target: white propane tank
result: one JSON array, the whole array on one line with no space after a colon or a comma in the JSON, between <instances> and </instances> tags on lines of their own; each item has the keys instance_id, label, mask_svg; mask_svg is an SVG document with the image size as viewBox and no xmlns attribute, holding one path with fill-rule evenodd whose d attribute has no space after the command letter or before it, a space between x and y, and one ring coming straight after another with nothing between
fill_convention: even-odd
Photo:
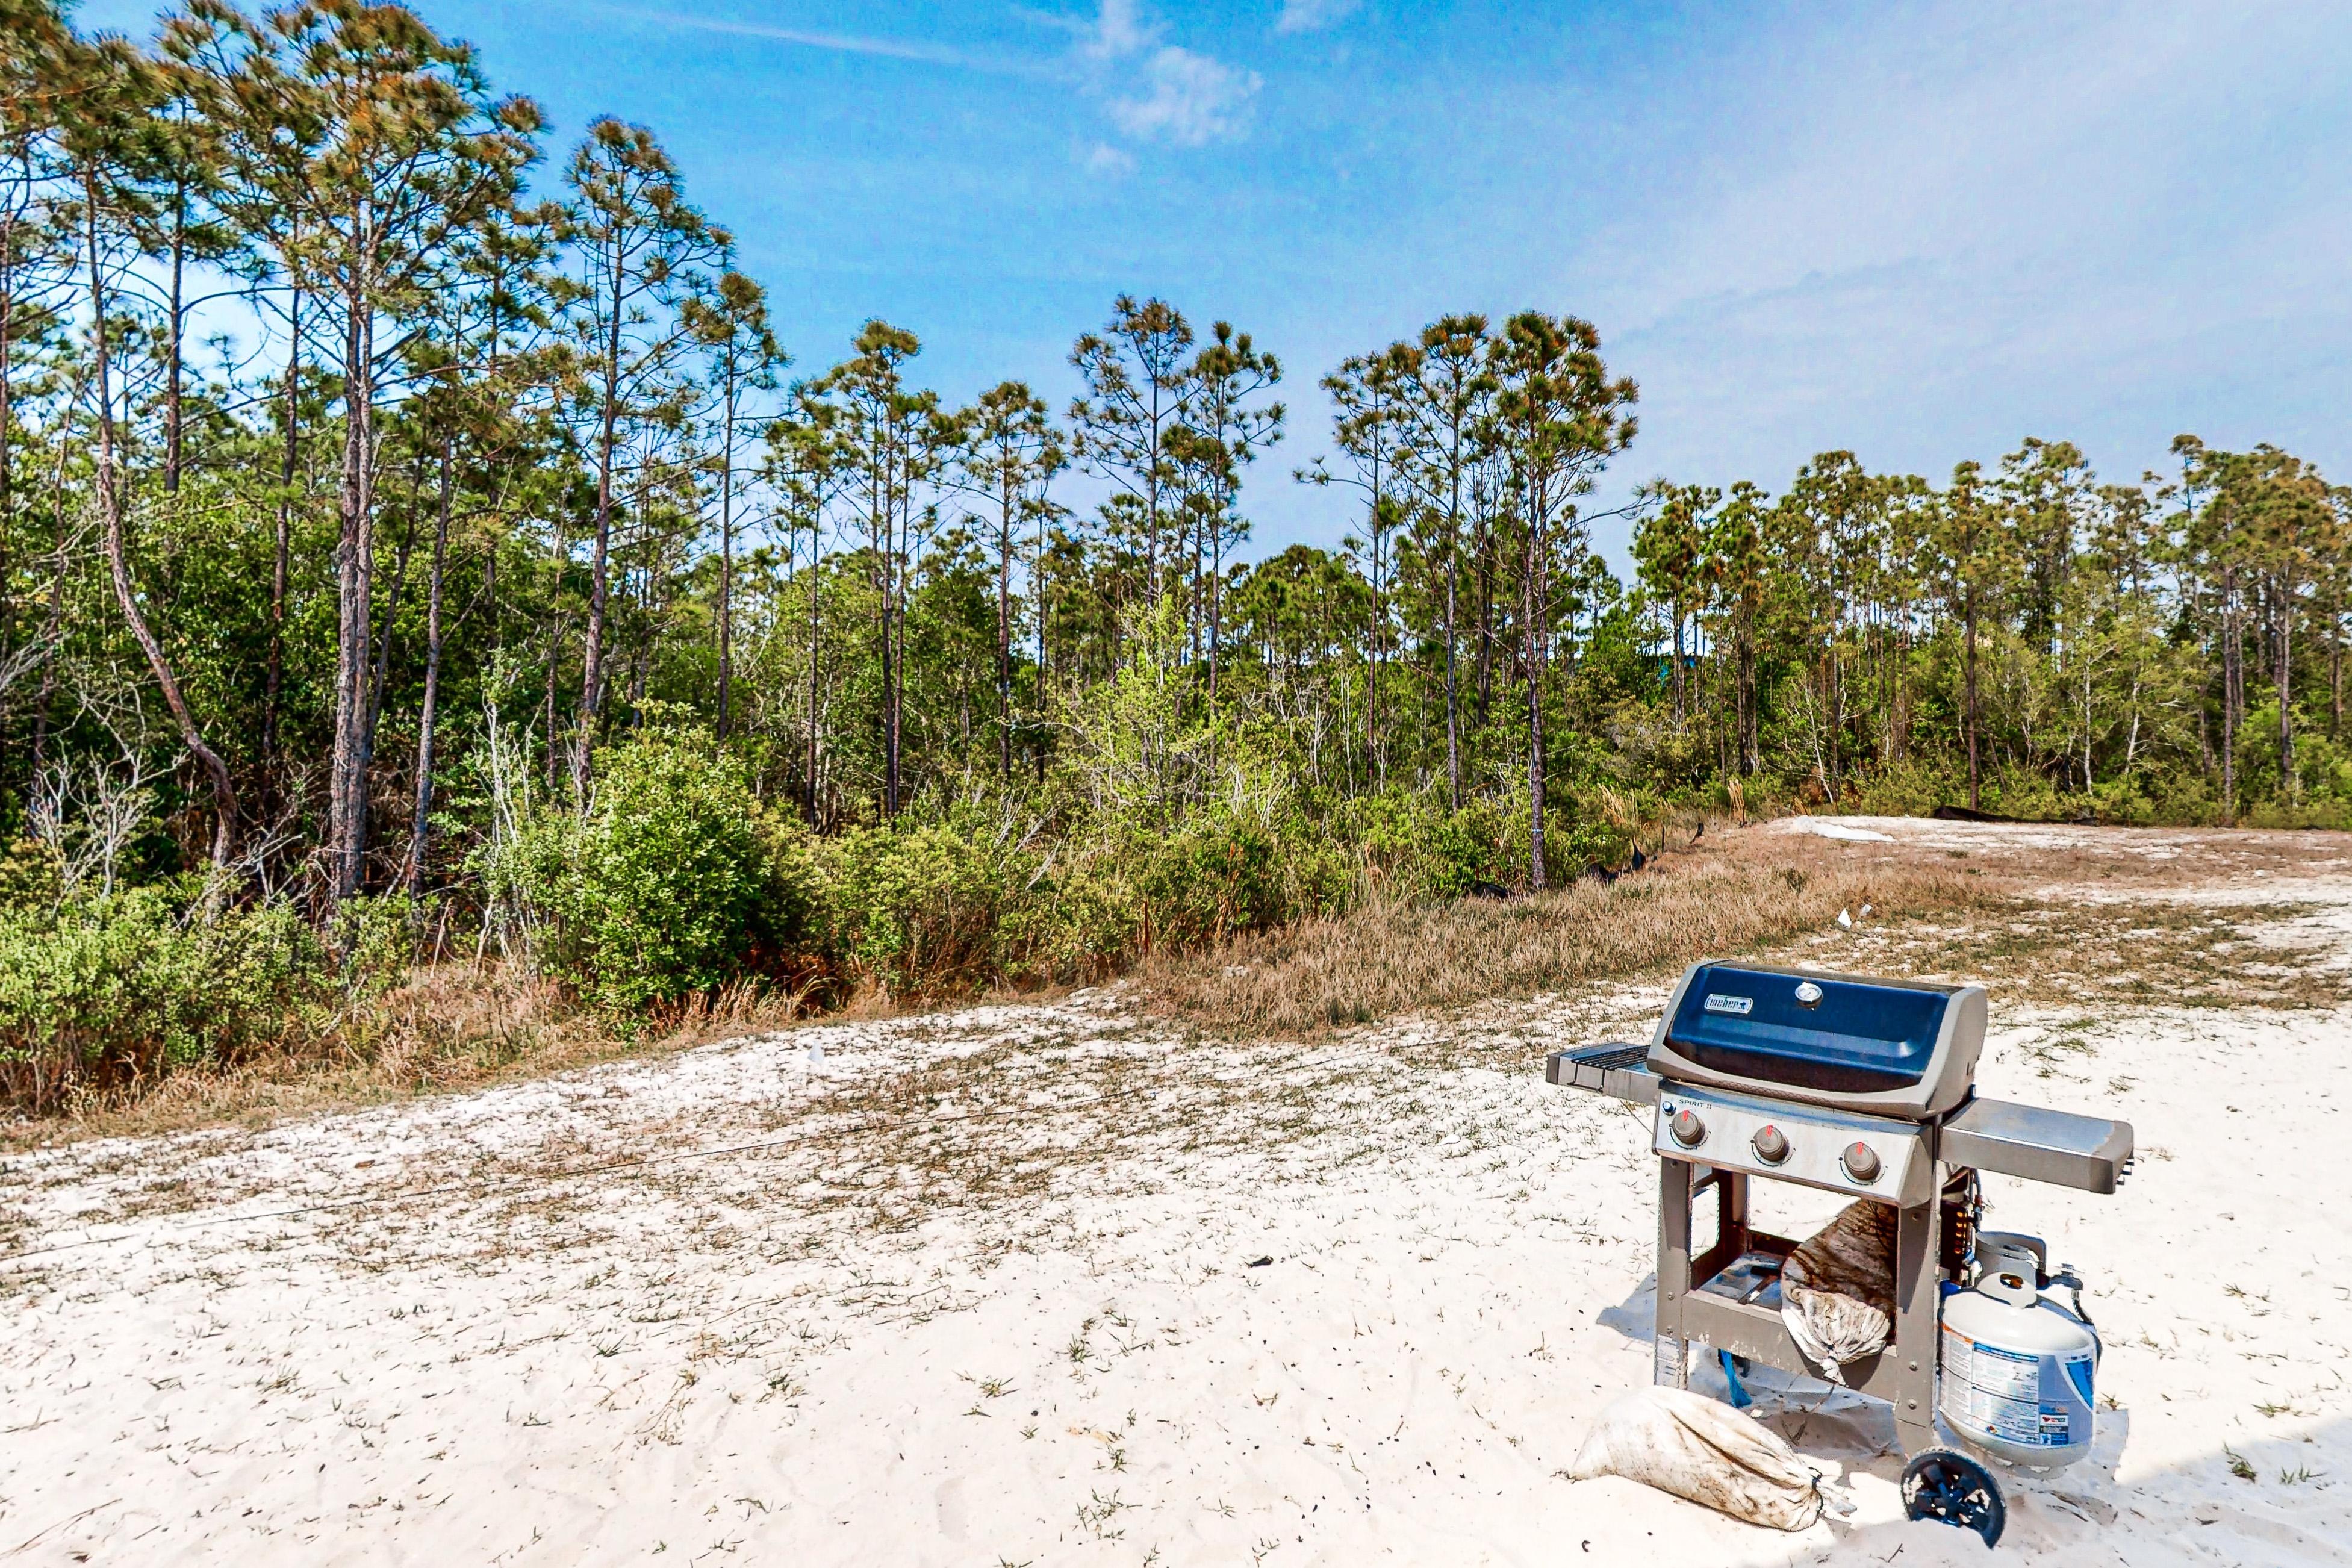
<instances>
[{"instance_id":1,"label":"white propane tank","mask_svg":"<svg viewBox=\"0 0 2352 1568\"><path fill-rule=\"evenodd\" d=\"M2101 1346L2095 1332L2081 1317L2040 1294L2043 1252L2039 1242L2026 1237L1980 1232L1976 1244L1981 1272L1976 1289L1948 1292L1941 1302L1939 1409L1945 1420L1963 1440L1999 1458L2030 1467L2053 1468L2070 1464L2089 1453L2095 1434L2095 1376Z\"/></svg>"}]
</instances>

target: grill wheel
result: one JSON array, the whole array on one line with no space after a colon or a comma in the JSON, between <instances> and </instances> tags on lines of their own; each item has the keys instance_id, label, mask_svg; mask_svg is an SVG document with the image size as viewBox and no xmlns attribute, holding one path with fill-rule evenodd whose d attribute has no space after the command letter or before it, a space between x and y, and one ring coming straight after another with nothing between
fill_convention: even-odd
<instances>
[{"instance_id":1,"label":"grill wheel","mask_svg":"<svg viewBox=\"0 0 2352 1568\"><path fill-rule=\"evenodd\" d=\"M1902 1479L1902 1493L1908 1520L1931 1520L1975 1531L1990 1548L1996 1544L2005 1526L2005 1507L1998 1484L1982 1464L1952 1449L1937 1447L1922 1451L1906 1464Z\"/></svg>"}]
</instances>

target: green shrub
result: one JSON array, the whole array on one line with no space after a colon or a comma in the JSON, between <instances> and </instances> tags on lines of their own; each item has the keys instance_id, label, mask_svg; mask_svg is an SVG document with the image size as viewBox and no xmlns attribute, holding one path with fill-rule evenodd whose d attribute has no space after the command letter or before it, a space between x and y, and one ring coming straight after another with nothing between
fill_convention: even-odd
<instances>
[{"instance_id":1,"label":"green shrub","mask_svg":"<svg viewBox=\"0 0 2352 1568\"><path fill-rule=\"evenodd\" d=\"M1138 952L1144 931L1144 910L1137 889L1114 854L1073 852L1047 858L1023 892L1003 912L1001 942L1005 952L1018 956L1018 966L1009 977L1064 981L1099 977L1116 971Z\"/></svg>"},{"instance_id":2,"label":"green shrub","mask_svg":"<svg viewBox=\"0 0 2352 1568\"><path fill-rule=\"evenodd\" d=\"M747 971L771 965L805 938L811 902L811 860L798 830L772 817L751 794L740 771L692 735L657 734L622 742L603 754L603 774L584 812L555 807L536 810L489 868L492 892L517 900L537 923L538 961L614 1017L635 1017L655 1005L715 988Z\"/></svg>"},{"instance_id":3,"label":"green shrub","mask_svg":"<svg viewBox=\"0 0 2352 1568\"><path fill-rule=\"evenodd\" d=\"M1220 814L1199 816L1173 834L1132 847L1138 865L1133 879L1141 909L1144 943L1157 949L1201 947L1302 918L1339 911L1356 891L1356 848L1343 834L1320 831L1302 815L1287 816L1273 826L1248 816Z\"/></svg>"},{"instance_id":4,"label":"green shrub","mask_svg":"<svg viewBox=\"0 0 2352 1568\"><path fill-rule=\"evenodd\" d=\"M1852 815L1913 816L1929 816L1940 805L1967 805L1968 784L1964 760L1956 767L1948 761L1914 758L1888 763L1851 777L1839 809Z\"/></svg>"},{"instance_id":5,"label":"green shrub","mask_svg":"<svg viewBox=\"0 0 2352 1568\"><path fill-rule=\"evenodd\" d=\"M971 831L971 826L947 822L868 827L851 832L825 845L830 946L843 960L874 977L891 994L923 989L970 990L1029 966L1018 936L1037 922L1008 922L1007 916L1032 903L1038 857L1004 842L1007 835Z\"/></svg>"},{"instance_id":6,"label":"green shrub","mask_svg":"<svg viewBox=\"0 0 2352 1568\"><path fill-rule=\"evenodd\" d=\"M311 1018L320 970L319 944L293 910L279 904L216 914L184 908L192 889L172 884L69 900L58 908L19 906L0 911L0 1078L16 1102L47 1110L80 1086L109 1091L153 1079L178 1067L230 1062L249 1050L301 1034Z\"/></svg>"},{"instance_id":7,"label":"green shrub","mask_svg":"<svg viewBox=\"0 0 2352 1568\"><path fill-rule=\"evenodd\" d=\"M1494 802L1477 801L1433 820L1419 844L1418 887L1412 890L1441 899L1456 899L1468 892L1474 883L1505 883L1513 873L1505 861L1512 826L1508 816Z\"/></svg>"},{"instance_id":8,"label":"green shrub","mask_svg":"<svg viewBox=\"0 0 2352 1568\"><path fill-rule=\"evenodd\" d=\"M1988 812L2025 821L2059 821L2081 815L2081 806L2045 774L2010 762L1984 771L1981 781L1982 807Z\"/></svg>"},{"instance_id":9,"label":"green shrub","mask_svg":"<svg viewBox=\"0 0 2352 1568\"><path fill-rule=\"evenodd\" d=\"M364 1001L378 997L400 983L415 956L415 935L422 923L419 904L404 891L382 896L353 896L337 905L325 933L325 948L346 1000Z\"/></svg>"},{"instance_id":10,"label":"green shrub","mask_svg":"<svg viewBox=\"0 0 2352 1568\"><path fill-rule=\"evenodd\" d=\"M0 908L53 905L61 898L63 891L62 859L54 847L35 837L20 837L9 841L0 855Z\"/></svg>"}]
</instances>

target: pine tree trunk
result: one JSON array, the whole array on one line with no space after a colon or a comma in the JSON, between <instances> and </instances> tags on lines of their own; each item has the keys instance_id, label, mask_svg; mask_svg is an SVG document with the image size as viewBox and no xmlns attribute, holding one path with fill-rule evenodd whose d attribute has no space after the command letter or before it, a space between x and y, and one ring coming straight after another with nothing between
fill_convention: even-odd
<instances>
[{"instance_id":1,"label":"pine tree trunk","mask_svg":"<svg viewBox=\"0 0 2352 1568\"><path fill-rule=\"evenodd\" d=\"M569 544L559 529L555 554L556 568L551 592L547 623L544 686L542 707L544 754L544 784L551 795L557 786L559 769L559 744L557 721L557 700L562 617L561 610L562 566Z\"/></svg>"},{"instance_id":2,"label":"pine tree trunk","mask_svg":"<svg viewBox=\"0 0 2352 1568\"><path fill-rule=\"evenodd\" d=\"M2299 790L2295 773L2292 699L2293 581L2287 573L2281 572L2278 584L2275 643L2276 652L2274 679L2279 712L2278 748L2282 795L2291 805L2298 801Z\"/></svg>"},{"instance_id":3,"label":"pine tree trunk","mask_svg":"<svg viewBox=\"0 0 2352 1568\"><path fill-rule=\"evenodd\" d=\"M373 579L374 450L372 320L366 300L356 283L346 289L345 374L346 430L339 492L340 535L335 552L339 611L333 744L330 784L330 896L338 901L362 890L366 841L366 788L369 765L367 720Z\"/></svg>"},{"instance_id":4,"label":"pine tree trunk","mask_svg":"<svg viewBox=\"0 0 2352 1568\"><path fill-rule=\"evenodd\" d=\"M2343 649L2341 638L2341 603L2327 619L2330 701L2328 735L2332 742L2340 740L2343 708Z\"/></svg>"},{"instance_id":5,"label":"pine tree trunk","mask_svg":"<svg viewBox=\"0 0 2352 1568\"><path fill-rule=\"evenodd\" d=\"M412 484L411 502L395 563L395 573L387 601L373 661L365 724L366 748L371 763L387 683L389 655L401 604L404 596L405 576L410 563L416 530L415 487Z\"/></svg>"},{"instance_id":6,"label":"pine tree trunk","mask_svg":"<svg viewBox=\"0 0 2352 1568\"><path fill-rule=\"evenodd\" d=\"M432 560L429 577L425 682L420 710L415 807L406 882L411 898L423 898L430 827L438 687L443 648L442 618L447 539L452 500L452 459L450 437L444 436L440 456L440 482Z\"/></svg>"},{"instance_id":7,"label":"pine tree trunk","mask_svg":"<svg viewBox=\"0 0 2352 1568\"><path fill-rule=\"evenodd\" d=\"M819 534L813 520L810 563L808 569L809 624L808 661L808 700L806 742L806 779L808 820L813 830L820 826L818 789L821 601L822 576L819 568Z\"/></svg>"},{"instance_id":8,"label":"pine tree trunk","mask_svg":"<svg viewBox=\"0 0 2352 1568\"><path fill-rule=\"evenodd\" d=\"M2224 572L2222 581L2222 641L2221 763L2224 822L2234 823L2236 806L2235 742L2241 689L2239 669L2243 653L2237 621L2235 574L2233 569Z\"/></svg>"},{"instance_id":9,"label":"pine tree trunk","mask_svg":"<svg viewBox=\"0 0 2352 1568\"><path fill-rule=\"evenodd\" d=\"M226 868L235 842L237 808L236 793L225 761L203 740L174 674L140 608L128 567L121 492L117 473L110 378L110 344L102 267L97 236L97 195L95 176L86 170L83 183L96 396L99 409L99 454L94 482L110 576L119 605L158 683L184 743L206 772L213 788L216 816L211 864L216 873Z\"/></svg>"},{"instance_id":10,"label":"pine tree trunk","mask_svg":"<svg viewBox=\"0 0 2352 1568\"><path fill-rule=\"evenodd\" d=\"M622 322L625 307L622 260L616 237L613 270L614 287L603 366L603 390L597 452L597 489L594 539L592 550L590 600L583 653L583 694L573 768L575 788L584 795L589 774L592 737L601 711L604 680L604 645L606 626L611 525L614 504L614 469L617 425Z\"/></svg>"},{"instance_id":11,"label":"pine tree trunk","mask_svg":"<svg viewBox=\"0 0 2352 1568\"><path fill-rule=\"evenodd\" d=\"M1492 720L1495 653L1494 618L1496 563L1496 536L1491 519L1481 513L1475 549L1477 564L1478 592L1478 626L1477 724L1483 730Z\"/></svg>"},{"instance_id":12,"label":"pine tree trunk","mask_svg":"<svg viewBox=\"0 0 2352 1568\"><path fill-rule=\"evenodd\" d=\"M1969 772L1969 810L1981 811L1977 610L1973 587L1966 596L1964 674Z\"/></svg>"},{"instance_id":13,"label":"pine tree trunk","mask_svg":"<svg viewBox=\"0 0 2352 1568\"><path fill-rule=\"evenodd\" d=\"M610 536L613 504L612 489L615 415L608 395L598 448L598 489L595 513L595 531L592 548L590 596L583 646L583 668L576 751L572 761L575 786L584 791L588 776L592 733L601 710L604 679L604 651L608 610Z\"/></svg>"},{"instance_id":14,"label":"pine tree trunk","mask_svg":"<svg viewBox=\"0 0 2352 1568\"><path fill-rule=\"evenodd\" d=\"M28 778L37 778L46 761L51 713L57 682L58 647L61 639L67 583L67 536L64 489L65 467L69 444L60 439L52 503L53 558L50 595L43 635L42 676L36 700L34 727L29 757Z\"/></svg>"},{"instance_id":15,"label":"pine tree trunk","mask_svg":"<svg viewBox=\"0 0 2352 1568\"><path fill-rule=\"evenodd\" d=\"M999 705L1000 781L1009 783L1012 742L1011 709L1012 679L1011 651L1010 579L1013 522L1013 487L1009 478L1000 474L1000 527L997 553L996 679Z\"/></svg>"},{"instance_id":16,"label":"pine tree trunk","mask_svg":"<svg viewBox=\"0 0 2352 1568\"><path fill-rule=\"evenodd\" d=\"M1449 502L1446 544L1446 592L1444 616L1445 659L1444 684L1449 795L1449 810L1456 812L1462 809L1457 658L1458 643L1457 615L1460 504L1460 441L1457 428L1449 467Z\"/></svg>"},{"instance_id":17,"label":"pine tree trunk","mask_svg":"<svg viewBox=\"0 0 2352 1568\"><path fill-rule=\"evenodd\" d=\"M728 738L730 724L732 541L731 510L735 449L733 444L737 405L736 368L730 349L727 364L722 444L723 460L718 635L717 737L722 742Z\"/></svg>"},{"instance_id":18,"label":"pine tree trunk","mask_svg":"<svg viewBox=\"0 0 2352 1568\"><path fill-rule=\"evenodd\" d=\"M284 632L288 605L294 486L299 464L299 386L300 358L300 292L298 288L289 294L289 340L285 394L285 437L280 467L280 494L276 514L261 744L267 790L273 790L279 756L281 711L284 678Z\"/></svg>"},{"instance_id":19,"label":"pine tree trunk","mask_svg":"<svg viewBox=\"0 0 2352 1568\"><path fill-rule=\"evenodd\" d=\"M1048 675L1048 598L1045 570L1047 545L1047 511L1041 506L1038 516L1038 535L1029 584L1035 608L1036 712L1042 716L1046 700ZM1041 736L1032 751L1037 784L1045 783L1046 747Z\"/></svg>"},{"instance_id":20,"label":"pine tree trunk","mask_svg":"<svg viewBox=\"0 0 2352 1568\"><path fill-rule=\"evenodd\" d=\"M1522 584L1526 672L1529 722L1528 793L1530 814L1530 889L1540 891L1546 888L1544 808L1546 791L1541 679L1543 647L1538 618L1545 598L1542 585L1543 565L1540 510L1543 501L1539 489L1531 499L1528 520L1527 564Z\"/></svg>"},{"instance_id":21,"label":"pine tree trunk","mask_svg":"<svg viewBox=\"0 0 2352 1568\"><path fill-rule=\"evenodd\" d=\"M1678 731L1686 721L1687 713L1683 650L1684 618L1682 607L1678 600L1671 607L1673 616L1672 642L1673 676L1672 684L1675 724Z\"/></svg>"},{"instance_id":22,"label":"pine tree trunk","mask_svg":"<svg viewBox=\"0 0 2352 1568\"><path fill-rule=\"evenodd\" d=\"M13 212L0 217L0 526L5 526L11 511L13 463L14 406L13 354L15 343L15 241L18 219Z\"/></svg>"}]
</instances>

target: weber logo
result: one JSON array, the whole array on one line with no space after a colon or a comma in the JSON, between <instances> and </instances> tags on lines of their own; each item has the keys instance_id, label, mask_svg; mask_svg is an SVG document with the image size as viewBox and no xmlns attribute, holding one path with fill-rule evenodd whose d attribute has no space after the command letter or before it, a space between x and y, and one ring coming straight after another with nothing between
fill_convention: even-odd
<instances>
[{"instance_id":1,"label":"weber logo","mask_svg":"<svg viewBox=\"0 0 2352 1568\"><path fill-rule=\"evenodd\" d=\"M1744 1016L1751 1013L1753 1003L1750 997L1721 994L1709 994L1705 999L1704 1007L1706 1012Z\"/></svg>"}]
</instances>

